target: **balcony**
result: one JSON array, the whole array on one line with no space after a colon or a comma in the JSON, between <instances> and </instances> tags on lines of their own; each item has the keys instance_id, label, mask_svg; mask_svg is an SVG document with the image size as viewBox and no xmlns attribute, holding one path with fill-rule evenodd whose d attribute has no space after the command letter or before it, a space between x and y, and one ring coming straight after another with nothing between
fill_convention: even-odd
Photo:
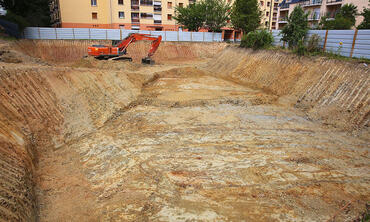
<instances>
[{"instance_id":1,"label":"balcony","mask_svg":"<svg viewBox=\"0 0 370 222\"><path fill-rule=\"evenodd\" d=\"M274 21L278 20L277 19L277 16L273 16L272 19Z\"/></svg>"},{"instance_id":2,"label":"balcony","mask_svg":"<svg viewBox=\"0 0 370 222\"><path fill-rule=\"evenodd\" d=\"M273 10L277 12L278 11L278 7L274 7Z\"/></svg>"},{"instance_id":3,"label":"balcony","mask_svg":"<svg viewBox=\"0 0 370 222\"><path fill-rule=\"evenodd\" d=\"M162 21L160 20L154 20L154 24L162 24Z\"/></svg>"},{"instance_id":4,"label":"balcony","mask_svg":"<svg viewBox=\"0 0 370 222\"><path fill-rule=\"evenodd\" d=\"M280 7L280 11L287 10L289 10L289 4L281 4Z\"/></svg>"},{"instance_id":5,"label":"balcony","mask_svg":"<svg viewBox=\"0 0 370 222\"><path fill-rule=\"evenodd\" d=\"M131 23L135 24L139 24L140 23L140 19L138 18L132 18L131 21Z\"/></svg>"},{"instance_id":6,"label":"balcony","mask_svg":"<svg viewBox=\"0 0 370 222\"><path fill-rule=\"evenodd\" d=\"M162 11L162 7L154 6L154 12L161 12Z\"/></svg>"},{"instance_id":7,"label":"balcony","mask_svg":"<svg viewBox=\"0 0 370 222\"><path fill-rule=\"evenodd\" d=\"M140 7L138 6L131 6L131 10L134 11L139 11L140 9Z\"/></svg>"},{"instance_id":8,"label":"balcony","mask_svg":"<svg viewBox=\"0 0 370 222\"><path fill-rule=\"evenodd\" d=\"M278 23L281 23L279 24L283 23L287 23L287 17L279 17L279 19Z\"/></svg>"},{"instance_id":9,"label":"balcony","mask_svg":"<svg viewBox=\"0 0 370 222\"><path fill-rule=\"evenodd\" d=\"M322 4L322 0L309 0L302 2L300 5L303 7L317 6L321 6Z\"/></svg>"},{"instance_id":10,"label":"balcony","mask_svg":"<svg viewBox=\"0 0 370 222\"><path fill-rule=\"evenodd\" d=\"M327 5L335 5L340 4L344 1L342 0L326 0Z\"/></svg>"},{"instance_id":11,"label":"balcony","mask_svg":"<svg viewBox=\"0 0 370 222\"><path fill-rule=\"evenodd\" d=\"M310 21L316 21L320 20L320 16L321 18L320 14L314 14L316 13L313 14L308 17L309 22Z\"/></svg>"}]
</instances>

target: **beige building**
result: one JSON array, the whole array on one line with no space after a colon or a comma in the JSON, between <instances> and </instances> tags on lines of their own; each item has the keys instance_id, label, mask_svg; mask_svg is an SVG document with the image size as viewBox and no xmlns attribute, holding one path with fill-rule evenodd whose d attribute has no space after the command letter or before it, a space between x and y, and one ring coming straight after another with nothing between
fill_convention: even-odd
<instances>
[{"instance_id":1,"label":"beige building","mask_svg":"<svg viewBox=\"0 0 370 222\"><path fill-rule=\"evenodd\" d=\"M171 0L167 1L155 0L74 0L53 0L50 5L52 14L52 21L55 27L72 28L109 28L116 29L120 28L125 29L156 30L164 30L169 31L178 30L179 27L173 18L175 6L186 6L193 1L185 0Z\"/></svg>"},{"instance_id":2,"label":"beige building","mask_svg":"<svg viewBox=\"0 0 370 222\"><path fill-rule=\"evenodd\" d=\"M55 27L72 28L98 28L129 29L174 31L179 29L179 26L173 18L175 11L175 6L184 7L196 1L194 0L76 0L52 0L50 5L52 21ZM278 0L259 0L259 5L262 12L262 20L261 24L263 28L273 29L277 28L278 5ZM227 0L232 4L234 0Z\"/></svg>"},{"instance_id":3,"label":"beige building","mask_svg":"<svg viewBox=\"0 0 370 222\"><path fill-rule=\"evenodd\" d=\"M359 12L362 12L364 8L369 8L369 0L284 0L279 7L278 24L277 29L282 29L287 22L286 18L290 15L293 10L297 5L301 5L305 11L310 13L309 16L309 23L312 28L317 26L322 16L326 15L329 19L333 19L338 12L342 5L349 3L356 5ZM356 21L356 26L362 22L363 18L362 16L357 16Z\"/></svg>"}]
</instances>

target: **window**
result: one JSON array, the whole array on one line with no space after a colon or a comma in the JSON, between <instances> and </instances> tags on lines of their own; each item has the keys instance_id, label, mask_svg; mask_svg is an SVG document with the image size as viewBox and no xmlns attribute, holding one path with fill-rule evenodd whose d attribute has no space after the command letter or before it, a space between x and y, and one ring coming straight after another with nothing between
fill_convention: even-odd
<instances>
[{"instance_id":1,"label":"window","mask_svg":"<svg viewBox=\"0 0 370 222\"><path fill-rule=\"evenodd\" d=\"M267 2L267 6L269 7L270 6L270 2Z\"/></svg>"},{"instance_id":2,"label":"window","mask_svg":"<svg viewBox=\"0 0 370 222\"><path fill-rule=\"evenodd\" d=\"M124 29L125 25L121 24L119 26L120 29Z\"/></svg>"},{"instance_id":3,"label":"window","mask_svg":"<svg viewBox=\"0 0 370 222\"><path fill-rule=\"evenodd\" d=\"M153 14L151 13L141 13L140 16L142 19L152 19L153 18Z\"/></svg>"},{"instance_id":4,"label":"window","mask_svg":"<svg viewBox=\"0 0 370 222\"><path fill-rule=\"evenodd\" d=\"M264 4L264 2L262 1L260 1L260 5L263 6Z\"/></svg>"},{"instance_id":5,"label":"window","mask_svg":"<svg viewBox=\"0 0 370 222\"><path fill-rule=\"evenodd\" d=\"M118 14L119 14L119 18L122 19L124 18L124 12L123 11L119 11Z\"/></svg>"},{"instance_id":6,"label":"window","mask_svg":"<svg viewBox=\"0 0 370 222\"><path fill-rule=\"evenodd\" d=\"M265 25L266 26L268 26L268 22L266 20Z\"/></svg>"},{"instance_id":7,"label":"window","mask_svg":"<svg viewBox=\"0 0 370 222\"><path fill-rule=\"evenodd\" d=\"M172 20L172 14L167 14L167 18L168 20Z\"/></svg>"},{"instance_id":8,"label":"window","mask_svg":"<svg viewBox=\"0 0 370 222\"><path fill-rule=\"evenodd\" d=\"M170 9L172 8L172 2L168 2L167 4L167 8Z\"/></svg>"},{"instance_id":9,"label":"window","mask_svg":"<svg viewBox=\"0 0 370 222\"><path fill-rule=\"evenodd\" d=\"M118 4L121 5L123 5L124 4L123 0L118 0Z\"/></svg>"},{"instance_id":10,"label":"window","mask_svg":"<svg viewBox=\"0 0 370 222\"><path fill-rule=\"evenodd\" d=\"M97 6L97 0L91 0L91 6Z\"/></svg>"},{"instance_id":11,"label":"window","mask_svg":"<svg viewBox=\"0 0 370 222\"><path fill-rule=\"evenodd\" d=\"M266 16L269 16L269 12L266 12Z\"/></svg>"},{"instance_id":12,"label":"window","mask_svg":"<svg viewBox=\"0 0 370 222\"><path fill-rule=\"evenodd\" d=\"M151 0L140 0L140 5L144 5L149 6L153 5L153 1Z\"/></svg>"},{"instance_id":13,"label":"window","mask_svg":"<svg viewBox=\"0 0 370 222\"><path fill-rule=\"evenodd\" d=\"M179 7L182 8L183 7L183 3L179 3Z\"/></svg>"},{"instance_id":14,"label":"window","mask_svg":"<svg viewBox=\"0 0 370 222\"><path fill-rule=\"evenodd\" d=\"M92 15L92 19L97 19L98 18L98 14L95 12L93 12Z\"/></svg>"}]
</instances>

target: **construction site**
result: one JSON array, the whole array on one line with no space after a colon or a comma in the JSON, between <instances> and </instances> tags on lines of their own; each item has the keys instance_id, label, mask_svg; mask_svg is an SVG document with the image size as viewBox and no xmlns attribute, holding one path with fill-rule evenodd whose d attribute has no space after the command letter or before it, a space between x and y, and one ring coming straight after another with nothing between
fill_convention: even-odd
<instances>
[{"instance_id":1,"label":"construction site","mask_svg":"<svg viewBox=\"0 0 370 222\"><path fill-rule=\"evenodd\" d=\"M110 41L70 40L21 40L0 42L0 221L227 221L334 221L338 222L363 221L369 215L370 201L369 66L363 62L336 60L323 57L299 57L292 53L281 50L253 50L239 48L237 44L215 43L163 42L153 56L154 65L141 64L141 59L146 56L149 46L147 42L137 42L126 49L132 61L99 60L87 55L88 46L110 44Z\"/></svg>"}]
</instances>

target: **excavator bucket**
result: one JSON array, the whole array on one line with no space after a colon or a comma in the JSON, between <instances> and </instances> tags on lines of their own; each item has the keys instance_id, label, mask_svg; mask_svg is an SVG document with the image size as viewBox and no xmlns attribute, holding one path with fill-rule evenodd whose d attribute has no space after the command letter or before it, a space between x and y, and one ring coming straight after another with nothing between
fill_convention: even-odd
<instances>
[{"instance_id":1,"label":"excavator bucket","mask_svg":"<svg viewBox=\"0 0 370 222\"><path fill-rule=\"evenodd\" d=\"M156 62L149 57L146 57L142 59L142 64L147 64L154 65L155 63Z\"/></svg>"}]
</instances>

